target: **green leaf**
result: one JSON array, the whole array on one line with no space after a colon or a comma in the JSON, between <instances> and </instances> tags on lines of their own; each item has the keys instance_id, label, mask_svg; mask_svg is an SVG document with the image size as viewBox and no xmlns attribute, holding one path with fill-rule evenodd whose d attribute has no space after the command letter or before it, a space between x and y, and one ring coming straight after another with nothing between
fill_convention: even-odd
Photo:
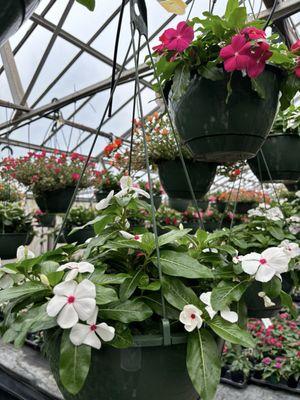
<instances>
[{"instance_id":1,"label":"green leaf","mask_svg":"<svg viewBox=\"0 0 300 400\"><path fill-rule=\"evenodd\" d=\"M288 308L293 318L295 319L297 318L299 314L297 309L293 303L292 297L288 294L283 291L281 291L280 296L283 307L284 306Z\"/></svg>"},{"instance_id":2,"label":"green leaf","mask_svg":"<svg viewBox=\"0 0 300 400\"><path fill-rule=\"evenodd\" d=\"M158 240L159 244L159 247L163 247L162 246L170 243L174 243L175 241L180 239L188 234L191 230L192 229L184 229L182 230L173 230L167 233L160 236L159 236Z\"/></svg>"},{"instance_id":3,"label":"green leaf","mask_svg":"<svg viewBox=\"0 0 300 400\"><path fill-rule=\"evenodd\" d=\"M182 277L194 279L198 278L209 279L213 279L213 274L211 270L205 266L201 264L195 259L191 257L187 254L169 250L162 250L160 256L160 263L163 273L169 275L178 277ZM156 257L153 257L152 260L154 264L158 267L158 261Z\"/></svg>"},{"instance_id":4,"label":"green leaf","mask_svg":"<svg viewBox=\"0 0 300 400\"><path fill-rule=\"evenodd\" d=\"M190 70L186 65L182 65L175 70L171 92L171 96L172 100L179 100L183 95L186 91L189 85L190 81Z\"/></svg>"},{"instance_id":5,"label":"green leaf","mask_svg":"<svg viewBox=\"0 0 300 400\"><path fill-rule=\"evenodd\" d=\"M83 5L89 9L90 11L94 11L95 7L95 0L75 0L79 3Z\"/></svg>"},{"instance_id":6,"label":"green leaf","mask_svg":"<svg viewBox=\"0 0 300 400\"><path fill-rule=\"evenodd\" d=\"M282 284L281 280L277 277L275 276L268 282L262 284L263 288L263 292L265 292L268 297L273 298L279 297L282 289Z\"/></svg>"},{"instance_id":7,"label":"green leaf","mask_svg":"<svg viewBox=\"0 0 300 400\"><path fill-rule=\"evenodd\" d=\"M205 78L214 81L223 80L224 78L224 74L223 70L219 68L214 65L210 65L210 63L207 64L207 65L202 68L201 67L200 74Z\"/></svg>"},{"instance_id":8,"label":"green leaf","mask_svg":"<svg viewBox=\"0 0 300 400\"><path fill-rule=\"evenodd\" d=\"M194 291L190 288L184 285L181 281L177 279L164 276L162 283L162 288L163 294L167 301L174 307L180 310L184 309L184 306L188 304L192 304L198 307L204 307L200 301Z\"/></svg>"},{"instance_id":9,"label":"green leaf","mask_svg":"<svg viewBox=\"0 0 300 400\"><path fill-rule=\"evenodd\" d=\"M54 272L57 272L57 268L59 267L59 263L58 263L54 261L45 261L41 263L40 262L41 270L41 274L47 275Z\"/></svg>"},{"instance_id":10,"label":"green leaf","mask_svg":"<svg viewBox=\"0 0 300 400\"><path fill-rule=\"evenodd\" d=\"M269 226L268 229L269 233L276 239L280 241L284 240L286 237L285 233L278 227L273 226Z\"/></svg>"},{"instance_id":11,"label":"green leaf","mask_svg":"<svg viewBox=\"0 0 300 400\"><path fill-rule=\"evenodd\" d=\"M146 233L142 235L141 248L145 251L147 255L150 255L155 249L155 239L154 234L150 233Z\"/></svg>"},{"instance_id":12,"label":"green leaf","mask_svg":"<svg viewBox=\"0 0 300 400\"><path fill-rule=\"evenodd\" d=\"M189 375L194 387L202 400L213 400L220 380L221 370L221 363L217 345L214 338L212 336L206 329L199 329L188 335L187 354L187 367Z\"/></svg>"},{"instance_id":13,"label":"green leaf","mask_svg":"<svg viewBox=\"0 0 300 400\"><path fill-rule=\"evenodd\" d=\"M148 294L144 296L143 295L143 299L148 306L157 314L163 317L162 302L161 294L157 293L152 293L154 294ZM179 311L171 306L166 302L165 307L166 305L166 318L170 318L169 319L178 321L179 317Z\"/></svg>"},{"instance_id":14,"label":"green leaf","mask_svg":"<svg viewBox=\"0 0 300 400\"><path fill-rule=\"evenodd\" d=\"M67 391L73 395L76 395L82 388L85 382L88 375L89 370L91 361L91 347L84 345L78 346L74 346L70 341L69 336L70 332L66 329L63 334L61 342L60 355L60 364L59 368L60 378L63 385Z\"/></svg>"},{"instance_id":15,"label":"green leaf","mask_svg":"<svg viewBox=\"0 0 300 400\"><path fill-rule=\"evenodd\" d=\"M121 284L119 293L121 301L124 301L130 298L138 286L141 279L144 273L144 272L143 268L140 268L140 269L131 274L129 278L124 281L125 282Z\"/></svg>"},{"instance_id":16,"label":"green leaf","mask_svg":"<svg viewBox=\"0 0 300 400\"><path fill-rule=\"evenodd\" d=\"M235 29L240 29L244 27L247 17L247 11L245 7L241 7L234 9L231 13L228 19L228 24L230 28Z\"/></svg>"},{"instance_id":17,"label":"green leaf","mask_svg":"<svg viewBox=\"0 0 300 400\"><path fill-rule=\"evenodd\" d=\"M52 272L48 273L47 278L51 286L55 286L59 283L60 283L63 277L64 273L64 271L59 271L57 272Z\"/></svg>"},{"instance_id":18,"label":"green leaf","mask_svg":"<svg viewBox=\"0 0 300 400\"><path fill-rule=\"evenodd\" d=\"M95 275L96 270L93 274L90 279L93 283L100 285L119 285L123 283L126 279L130 277L130 275L125 273L113 274L103 274L105 273L100 274L100 273Z\"/></svg>"},{"instance_id":19,"label":"green leaf","mask_svg":"<svg viewBox=\"0 0 300 400\"><path fill-rule=\"evenodd\" d=\"M220 337L229 342L251 348L255 347L255 342L253 339L251 334L245 330L242 329L236 324L231 323L223 319L219 316L215 316L213 320L208 322L207 323L214 332Z\"/></svg>"},{"instance_id":20,"label":"green leaf","mask_svg":"<svg viewBox=\"0 0 300 400\"><path fill-rule=\"evenodd\" d=\"M228 21L230 17L232 13L232 12L239 8L239 1L237 0L228 0L227 3L226 9L224 17L225 17Z\"/></svg>"},{"instance_id":21,"label":"green leaf","mask_svg":"<svg viewBox=\"0 0 300 400\"><path fill-rule=\"evenodd\" d=\"M220 282L219 285L212 290L211 301L212 308L216 311L222 310L233 302L238 302L249 285L249 281L244 281L235 283L224 282Z\"/></svg>"},{"instance_id":22,"label":"green leaf","mask_svg":"<svg viewBox=\"0 0 300 400\"><path fill-rule=\"evenodd\" d=\"M48 290L46 286L41 283L37 282L27 282L23 284L24 285L9 288L4 290L0 291L0 304L7 301L11 300L16 299L23 296L29 296L35 293L41 292L45 291L45 295L48 291Z\"/></svg>"},{"instance_id":23,"label":"green leaf","mask_svg":"<svg viewBox=\"0 0 300 400\"><path fill-rule=\"evenodd\" d=\"M117 294L114 289L105 287L103 286L96 285L96 304L101 305L107 304L113 302L118 301L118 297Z\"/></svg>"},{"instance_id":24,"label":"green leaf","mask_svg":"<svg viewBox=\"0 0 300 400\"><path fill-rule=\"evenodd\" d=\"M128 323L138 321L144 321L152 315L152 310L143 302L139 300L128 300L124 302L117 302L105 307L100 307L100 314L103 319L110 319L119 321L127 324Z\"/></svg>"},{"instance_id":25,"label":"green leaf","mask_svg":"<svg viewBox=\"0 0 300 400\"><path fill-rule=\"evenodd\" d=\"M109 345L119 349L131 347L133 344L133 338L130 330L129 327L121 323L117 323L115 327L115 336L113 340L109 342Z\"/></svg>"},{"instance_id":26,"label":"green leaf","mask_svg":"<svg viewBox=\"0 0 300 400\"><path fill-rule=\"evenodd\" d=\"M139 284L139 289L144 290L153 291L157 291L161 289L161 284L159 280L155 280L157 281L154 281L145 286L140 286Z\"/></svg>"}]
</instances>

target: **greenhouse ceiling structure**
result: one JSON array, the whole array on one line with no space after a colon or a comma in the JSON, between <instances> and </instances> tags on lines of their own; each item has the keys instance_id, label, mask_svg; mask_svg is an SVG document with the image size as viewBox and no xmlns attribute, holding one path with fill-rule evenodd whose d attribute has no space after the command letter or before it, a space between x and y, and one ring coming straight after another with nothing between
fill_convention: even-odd
<instances>
[{"instance_id":1,"label":"greenhouse ceiling structure","mask_svg":"<svg viewBox=\"0 0 300 400\"><path fill-rule=\"evenodd\" d=\"M102 0L96 1L95 11L91 12L73 0L41 0L38 7L21 29L3 45L0 51L1 58L0 71L0 143L5 152L5 146L9 144L15 155L23 155L30 149L52 151L58 149L67 153L76 151L84 155L88 154L110 94L112 71L116 33L122 0L112 1ZM135 75L134 56L130 53L115 93L111 117L105 119L92 156L100 161L103 154L103 148L115 137L127 138L130 134ZM214 3L214 12L221 15L225 6L222 0L209 1L187 0L186 16L173 15L166 12L159 4L157 0L147 0L150 47L157 44L158 37L164 29L177 23L188 16L199 16ZM272 20L274 24L285 37L287 44L299 39L300 19L300 0L295 0L278 1ZM147 53L146 43L144 38L141 43L141 53L138 71L141 81L141 87L145 113L149 114L158 109L154 92L151 88L154 81L153 72L144 60ZM120 70L130 39L130 23L129 0L127 0L123 20L117 57L117 70ZM250 19L254 17L268 18L275 0L244 0ZM249 171L248 177L252 185L255 180Z\"/></svg>"}]
</instances>

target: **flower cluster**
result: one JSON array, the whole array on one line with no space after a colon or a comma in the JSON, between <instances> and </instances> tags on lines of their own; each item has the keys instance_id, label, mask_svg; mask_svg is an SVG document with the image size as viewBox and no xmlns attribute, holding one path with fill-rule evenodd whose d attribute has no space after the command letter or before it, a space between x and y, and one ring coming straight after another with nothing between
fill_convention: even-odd
<instances>
[{"instance_id":1,"label":"flower cluster","mask_svg":"<svg viewBox=\"0 0 300 400\"><path fill-rule=\"evenodd\" d=\"M228 202L228 201L232 202L232 203L236 201L239 202L248 202L259 203L263 202L270 203L270 197L266 194L256 190L250 190L242 189L236 190L236 189L229 192L228 191L224 191L216 195L217 200L221 202Z\"/></svg>"},{"instance_id":2,"label":"flower cluster","mask_svg":"<svg viewBox=\"0 0 300 400\"><path fill-rule=\"evenodd\" d=\"M271 207L270 204L260 203L257 208L249 210L248 212L248 216L251 217L261 217L271 221L280 221L284 219L284 216L281 210L278 206Z\"/></svg>"},{"instance_id":3,"label":"flower cluster","mask_svg":"<svg viewBox=\"0 0 300 400\"><path fill-rule=\"evenodd\" d=\"M31 188L35 194L70 187L75 187L80 178L86 158L78 153L74 153L68 156L64 153L57 151L53 154L49 155L44 151L37 153L29 152L26 156L17 158L10 157L4 158L0 164L1 170L1 175L7 178L9 176L13 179L26 186ZM85 188L91 186L95 164L90 162L81 182L81 188Z\"/></svg>"},{"instance_id":4,"label":"flower cluster","mask_svg":"<svg viewBox=\"0 0 300 400\"><path fill-rule=\"evenodd\" d=\"M113 172L106 169L104 169L100 171L94 171L94 177L93 186L99 191L108 192L106 191L114 190L118 190L119 188L119 175L114 173Z\"/></svg>"},{"instance_id":5,"label":"flower cluster","mask_svg":"<svg viewBox=\"0 0 300 400\"><path fill-rule=\"evenodd\" d=\"M153 193L158 196L162 195L164 192L159 180L153 180L152 183ZM138 181L138 187L149 193L150 193L150 187L149 182L143 181Z\"/></svg>"},{"instance_id":6,"label":"flower cluster","mask_svg":"<svg viewBox=\"0 0 300 400\"><path fill-rule=\"evenodd\" d=\"M23 207L18 203L12 203L0 202L0 234L11 233L28 233L33 232L32 223L32 216L26 213Z\"/></svg>"},{"instance_id":7,"label":"flower cluster","mask_svg":"<svg viewBox=\"0 0 300 400\"><path fill-rule=\"evenodd\" d=\"M243 161L242 161L238 163L229 163L219 166L217 171L218 175L225 176L231 181L235 181L240 177L242 173L242 169L243 169L246 163Z\"/></svg>"},{"instance_id":8,"label":"flower cluster","mask_svg":"<svg viewBox=\"0 0 300 400\"><path fill-rule=\"evenodd\" d=\"M277 133L284 133L289 134L300 135L300 107L298 106L292 105L285 110L280 110L278 114L272 127L272 133L276 134Z\"/></svg>"},{"instance_id":9,"label":"flower cluster","mask_svg":"<svg viewBox=\"0 0 300 400\"><path fill-rule=\"evenodd\" d=\"M21 192L19 191L17 187L10 182L4 181L0 181L0 201L13 202L17 202L21 200L23 196Z\"/></svg>"}]
</instances>

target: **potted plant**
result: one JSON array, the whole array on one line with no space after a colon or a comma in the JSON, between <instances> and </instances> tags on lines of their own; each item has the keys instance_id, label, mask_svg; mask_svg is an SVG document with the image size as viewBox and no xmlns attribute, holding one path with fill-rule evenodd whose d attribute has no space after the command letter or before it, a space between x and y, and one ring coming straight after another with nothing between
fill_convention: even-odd
<instances>
[{"instance_id":1,"label":"potted plant","mask_svg":"<svg viewBox=\"0 0 300 400\"><path fill-rule=\"evenodd\" d=\"M117 191L120 189L119 184L119 178L118 174L114 173L113 172L106 169L104 169L100 171L95 171L94 174L95 176L93 184L95 188L95 193L96 199L98 202L107 197L108 195L112 190Z\"/></svg>"},{"instance_id":2,"label":"potted plant","mask_svg":"<svg viewBox=\"0 0 300 400\"><path fill-rule=\"evenodd\" d=\"M0 202L0 258L5 259L10 259L15 258L16 254L17 248L22 245L28 245L31 243L33 236L32 217L28 214L26 214L24 208L18 203L12 203Z\"/></svg>"},{"instance_id":3,"label":"potted plant","mask_svg":"<svg viewBox=\"0 0 300 400\"><path fill-rule=\"evenodd\" d=\"M2 160L1 165L1 173L5 176L9 175L20 183L26 186L32 190L36 201L41 211L52 214L63 213L67 210L75 190L76 185L80 178L86 158L76 152L69 156L64 153L57 152L48 156L44 150L40 153L35 153L29 152L27 156L16 158L8 157ZM81 182L80 188L86 188L92 185L93 172L95 164L90 162Z\"/></svg>"},{"instance_id":4,"label":"potted plant","mask_svg":"<svg viewBox=\"0 0 300 400\"><path fill-rule=\"evenodd\" d=\"M174 229L158 238L160 254L158 259L155 237L151 232L135 235L128 224L127 211L141 207L141 200L137 198L137 190L128 176L121 179L121 191L102 200L98 207L101 212L94 220L94 229L98 236L81 246L67 245L32 259L26 259L6 266L7 273L26 272L26 280L8 289L0 291L0 303L7 302L11 318L6 318L2 328L3 342L23 343L27 332L44 331L46 350L55 377L66 400L97 398L126 399L134 392L137 400L163 399L194 400L200 395L203 400L213 400L221 373L220 353L223 339L248 347L256 345L249 334L236 323L245 317L242 307L237 307L238 313L230 309L238 304L244 292L255 278L246 273L237 271L232 259L236 249L224 242L219 245L217 236L200 230L194 235L190 235L186 229ZM206 292L201 288L209 282L211 290ZM282 264L290 263L289 257Z\"/></svg>"},{"instance_id":5,"label":"potted plant","mask_svg":"<svg viewBox=\"0 0 300 400\"><path fill-rule=\"evenodd\" d=\"M298 50L295 45L291 51L284 44L279 42L277 35L267 36L263 28L266 21L254 20L248 23L246 7L240 6L237 0L229 0L223 18L205 11L204 17L180 22L176 28L167 29L160 37L160 44L154 48L154 54L156 70L165 94L168 98L170 111L173 116L177 130L183 142L190 150L197 160L222 163L239 161L254 157L264 142L272 126L276 114L280 90L282 94L281 101L286 108L299 88L298 71ZM154 87L159 92L159 84ZM217 114L223 117L218 119Z\"/></svg>"},{"instance_id":6,"label":"potted plant","mask_svg":"<svg viewBox=\"0 0 300 400\"><path fill-rule=\"evenodd\" d=\"M270 197L266 194L259 191L242 189L237 190L235 189L231 191L224 191L216 195L217 200L216 202L217 208L220 213L224 213L225 210L230 211L235 210L235 213L240 214L246 214L251 209L256 207L259 203L264 202L270 203Z\"/></svg>"},{"instance_id":7,"label":"potted plant","mask_svg":"<svg viewBox=\"0 0 300 400\"><path fill-rule=\"evenodd\" d=\"M16 202L21 201L23 197L22 194L14 184L5 180L1 181L0 182L0 202Z\"/></svg>"},{"instance_id":8,"label":"potted plant","mask_svg":"<svg viewBox=\"0 0 300 400\"><path fill-rule=\"evenodd\" d=\"M165 205L161 205L156 214L156 218L158 225L161 234L167 232L166 228L177 227L177 229L182 222L182 213L179 212Z\"/></svg>"},{"instance_id":9,"label":"potted plant","mask_svg":"<svg viewBox=\"0 0 300 400\"><path fill-rule=\"evenodd\" d=\"M287 184L287 182L285 185L288 190L292 192L296 192L300 190L300 181L299 181L296 183Z\"/></svg>"},{"instance_id":10,"label":"potted plant","mask_svg":"<svg viewBox=\"0 0 300 400\"><path fill-rule=\"evenodd\" d=\"M56 215L54 214L50 214L43 212L40 210L36 210L34 214L34 217L39 225L43 227L51 228L55 227L56 221Z\"/></svg>"},{"instance_id":11,"label":"potted plant","mask_svg":"<svg viewBox=\"0 0 300 400\"><path fill-rule=\"evenodd\" d=\"M300 107L293 105L288 108L279 112L274 124L271 132L261 150L262 152L248 162L252 170L258 179L262 182L281 182L292 185L296 185L300 178L300 163L299 159L300 147Z\"/></svg>"},{"instance_id":12,"label":"potted plant","mask_svg":"<svg viewBox=\"0 0 300 400\"><path fill-rule=\"evenodd\" d=\"M94 220L97 214L96 210L90 206L89 208L82 206L78 206L71 209L70 213L67 219L64 231L64 237L67 243L73 243L82 244L86 242L90 238L96 236L92 225L88 225L89 221ZM85 226L83 229L76 229Z\"/></svg>"}]
</instances>

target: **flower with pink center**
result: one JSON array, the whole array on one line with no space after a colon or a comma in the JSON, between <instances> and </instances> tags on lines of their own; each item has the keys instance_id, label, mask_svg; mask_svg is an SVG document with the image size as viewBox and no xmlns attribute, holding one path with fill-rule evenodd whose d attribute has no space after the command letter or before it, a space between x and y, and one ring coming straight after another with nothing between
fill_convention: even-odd
<instances>
[{"instance_id":1,"label":"flower with pink center","mask_svg":"<svg viewBox=\"0 0 300 400\"><path fill-rule=\"evenodd\" d=\"M300 55L300 39L296 41L291 47L291 51L296 54L299 55Z\"/></svg>"},{"instance_id":2,"label":"flower with pink center","mask_svg":"<svg viewBox=\"0 0 300 400\"><path fill-rule=\"evenodd\" d=\"M115 333L115 328L108 325L104 323L97 324L98 307L96 307L92 316L88 319L86 324L77 323L72 329L70 333L70 340L75 346L79 346L83 344L90 346L97 349L101 348L101 338L104 342L108 342L114 339Z\"/></svg>"},{"instance_id":3,"label":"flower with pink center","mask_svg":"<svg viewBox=\"0 0 300 400\"><path fill-rule=\"evenodd\" d=\"M300 256L300 249L298 243L294 243L289 241L290 240L284 240L280 243L279 247L283 249L284 251L291 259Z\"/></svg>"},{"instance_id":4,"label":"flower with pink center","mask_svg":"<svg viewBox=\"0 0 300 400\"><path fill-rule=\"evenodd\" d=\"M290 259L283 250L282 248L276 247L272 247L265 250L260 254L255 252L250 253L244 256L241 261L241 265L244 272L247 274L254 276L256 281L263 282L267 282L271 280L274 276L280 276L280 274L288 271L288 266Z\"/></svg>"},{"instance_id":5,"label":"flower with pink center","mask_svg":"<svg viewBox=\"0 0 300 400\"><path fill-rule=\"evenodd\" d=\"M194 38L194 31L192 27L188 25L184 20L177 25L176 29L172 28L166 30L163 35L163 39L166 49L173 51L182 52L187 49L190 44Z\"/></svg>"},{"instance_id":6,"label":"flower with pink center","mask_svg":"<svg viewBox=\"0 0 300 400\"><path fill-rule=\"evenodd\" d=\"M203 323L203 320L201 316L202 315L202 311L197 308L196 306L190 304L184 306L183 310L180 314L179 318L180 322L184 324L184 328L189 332L193 332L192 331L197 328L200 329Z\"/></svg>"},{"instance_id":7,"label":"flower with pink center","mask_svg":"<svg viewBox=\"0 0 300 400\"><path fill-rule=\"evenodd\" d=\"M142 235L138 235L136 234L134 235L129 233L125 231L121 231L119 232L124 239L130 240L134 240L140 242L142 241Z\"/></svg>"},{"instance_id":8,"label":"flower with pink center","mask_svg":"<svg viewBox=\"0 0 300 400\"><path fill-rule=\"evenodd\" d=\"M224 60L224 67L227 72L231 72L237 70L246 70L250 62L250 58L249 51L252 45L251 43L247 41L244 35L238 34L232 37L230 46L228 45L221 49L220 53L220 57Z\"/></svg>"},{"instance_id":9,"label":"flower with pink center","mask_svg":"<svg viewBox=\"0 0 300 400\"><path fill-rule=\"evenodd\" d=\"M246 37L246 39L254 40L261 39L266 39L266 32L263 30L259 29L255 27L247 27L242 30L241 31L240 33Z\"/></svg>"},{"instance_id":10,"label":"flower with pink center","mask_svg":"<svg viewBox=\"0 0 300 400\"><path fill-rule=\"evenodd\" d=\"M47 314L51 317L57 317L57 324L63 329L67 329L71 328L77 324L79 320L85 321L93 315L96 305L95 296L96 298L96 289L94 284L86 279L79 283L79 284L73 280L63 282L55 286L53 290L54 296L49 302L47 306Z\"/></svg>"}]
</instances>

